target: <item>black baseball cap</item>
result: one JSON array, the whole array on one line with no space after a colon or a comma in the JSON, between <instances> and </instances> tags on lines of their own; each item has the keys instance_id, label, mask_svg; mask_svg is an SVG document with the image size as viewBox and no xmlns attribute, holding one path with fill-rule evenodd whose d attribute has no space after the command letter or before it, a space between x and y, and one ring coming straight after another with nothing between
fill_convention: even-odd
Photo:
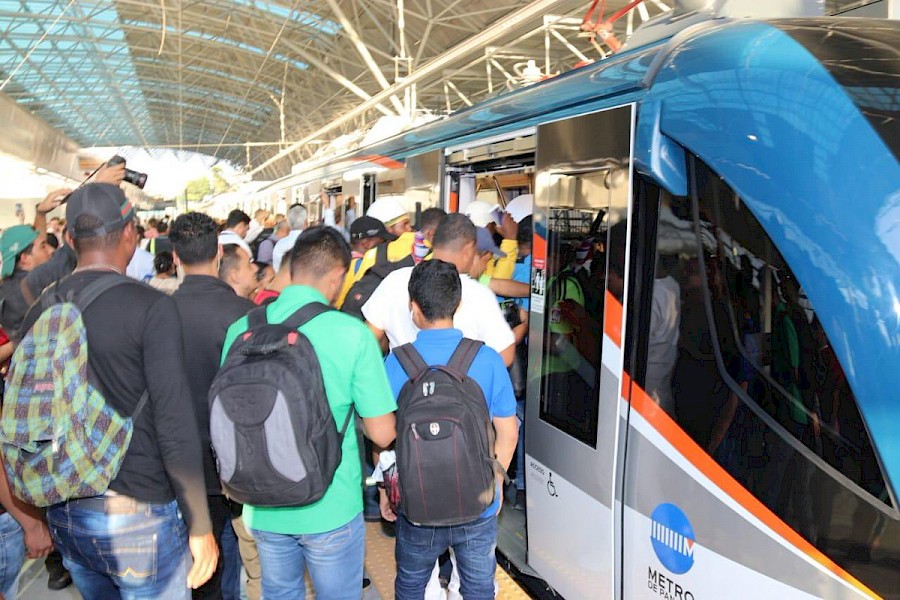
<instances>
[{"instance_id":1,"label":"black baseball cap","mask_svg":"<svg viewBox=\"0 0 900 600\"><path fill-rule=\"evenodd\" d=\"M66 210L66 219L69 231L74 239L104 236L122 229L134 219L134 209L122 190L116 185L105 183L91 183L77 189L68 196ZM76 220L83 215L90 215L101 221L102 225L88 229L78 229Z\"/></svg>"},{"instance_id":2,"label":"black baseball cap","mask_svg":"<svg viewBox=\"0 0 900 600\"><path fill-rule=\"evenodd\" d=\"M362 216L353 221L350 228L350 236L352 241L358 241L364 239L376 237L382 238L386 241L392 241L397 239L397 236L390 233L386 228L384 223L378 219L368 216Z\"/></svg>"}]
</instances>

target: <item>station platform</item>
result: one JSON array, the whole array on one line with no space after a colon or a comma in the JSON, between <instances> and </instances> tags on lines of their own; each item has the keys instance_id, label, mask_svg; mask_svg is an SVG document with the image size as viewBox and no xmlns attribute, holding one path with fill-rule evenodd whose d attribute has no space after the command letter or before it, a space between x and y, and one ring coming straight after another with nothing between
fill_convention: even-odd
<instances>
[{"instance_id":1,"label":"station platform","mask_svg":"<svg viewBox=\"0 0 900 600\"><path fill-rule=\"evenodd\" d=\"M371 584L363 593L362 600L394 600L393 584L396 570L394 559L394 539L383 535L379 523L367 523L367 544L365 566L366 576L371 580ZM60 591L51 591L46 587L47 573L43 564L43 559L26 561L20 577L18 600L82 600L74 585ZM527 600L529 596L504 570L498 567L496 577L499 587L498 600ZM307 577L307 599L315 597Z\"/></svg>"}]
</instances>

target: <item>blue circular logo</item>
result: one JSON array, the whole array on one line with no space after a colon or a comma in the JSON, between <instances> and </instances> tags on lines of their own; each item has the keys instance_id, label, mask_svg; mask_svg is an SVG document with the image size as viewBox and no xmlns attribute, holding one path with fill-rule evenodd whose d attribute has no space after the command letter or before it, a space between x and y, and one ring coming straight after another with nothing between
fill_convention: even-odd
<instances>
[{"instance_id":1,"label":"blue circular logo","mask_svg":"<svg viewBox=\"0 0 900 600\"><path fill-rule=\"evenodd\" d=\"M685 514L675 504L665 503L656 507L651 515L651 532L650 539L654 550L659 560L665 568L675 574L683 574L689 571L694 564L694 557L695 535L691 524Z\"/></svg>"}]
</instances>

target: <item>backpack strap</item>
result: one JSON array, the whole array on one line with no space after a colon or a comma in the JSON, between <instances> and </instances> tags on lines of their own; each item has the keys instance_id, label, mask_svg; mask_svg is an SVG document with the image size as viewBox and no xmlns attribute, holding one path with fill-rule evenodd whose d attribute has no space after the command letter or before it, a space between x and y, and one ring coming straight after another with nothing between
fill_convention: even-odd
<instances>
[{"instance_id":1,"label":"backpack strap","mask_svg":"<svg viewBox=\"0 0 900 600\"><path fill-rule=\"evenodd\" d=\"M410 379L414 379L429 368L420 354L411 343L407 343L396 348L393 351L400 364Z\"/></svg>"},{"instance_id":2,"label":"backpack strap","mask_svg":"<svg viewBox=\"0 0 900 600\"><path fill-rule=\"evenodd\" d=\"M375 265L381 265L389 263L388 250L388 243L384 242L376 247L376 252Z\"/></svg>"},{"instance_id":3,"label":"backpack strap","mask_svg":"<svg viewBox=\"0 0 900 600\"><path fill-rule=\"evenodd\" d=\"M131 416L132 421L134 421L142 411L145 407L148 402L149 398L149 390L145 390L141 397L137 406Z\"/></svg>"},{"instance_id":4,"label":"backpack strap","mask_svg":"<svg viewBox=\"0 0 900 600\"><path fill-rule=\"evenodd\" d=\"M261 306L251 310L247 315L248 321L248 329L253 329L264 325L268 323L267 314L267 306Z\"/></svg>"},{"instance_id":5,"label":"backpack strap","mask_svg":"<svg viewBox=\"0 0 900 600\"><path fill-rule=\"evenodd\" d=\"M72 300L82 313L97 299L104 293L120 285L131 284L142 285L138 281L126 276L110 276L100 278L88 285L75 295ZM46 309L49 299L49 307L59 301L59 295L57 291L58 281L46 289L43 301ZM143 410L148 402L149 398L149 390L145 390L142 395L137 406L131 416L133 422Z\"/></svg>"},{"instance_id":6,"label":"backpack strap","mask_svg":"<svg viewBox=\"0 0 900 600\"><path fill-rule=\"evenodd\" d=\"M109 275L100 278L88 285L75 295L73 301L82 313L98 298L104 293L115 287L126 284L141 284L137 280L124 276L115 276ZM48 288L49 296L56 296L56 284Z\"/></svg>"},{"instance_id":7,"label":"backpack strap","mask_svg":"<svg viewBox=\"0 0 900 600\"><path fill-rule=\"evenodd\" d=\"M451 369L457 371L462 374L466 375L476 356L485 342L470 339L464 337L460 342L450 359L447 366Z\"/></svg>"},{"instance_id":8,"label":"backpack strap","mask_svg":"<svg viewBox=\"0 0 900 600\"><path fill-rule=\"evenodd\" d=\"M322 314L335 310L334 308L323 303L319 302L311 302L299 309L281 323L291 329L297 329Z\"/></svg>"}]
</instances>

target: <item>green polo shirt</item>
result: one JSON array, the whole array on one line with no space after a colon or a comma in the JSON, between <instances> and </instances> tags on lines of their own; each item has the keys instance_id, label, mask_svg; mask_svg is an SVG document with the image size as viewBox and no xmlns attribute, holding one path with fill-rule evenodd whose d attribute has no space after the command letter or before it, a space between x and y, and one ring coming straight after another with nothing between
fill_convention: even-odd
<instances>
[{"instance_id":1,"label":"green polo shirt","mask_svg":"<svg viewBox=\"0 0 900 600\"><path fill-rule=\"evenodd\" d=\"M300 331L309 339L316 352L321 366L326 393L336 424L342 424L352 406L362 418L378 417L396 410L396 403L386 375L380 350L372 333L362 321L338 311L332 311L321 315L301 327ZM318 502L302 507L260 507L245 505L243 515L247 527L269 532L294 535L324 533L345 525L363 510L361 485L362 477L357 438L351 422L342 444L342 459L329 489ZM319 291L307 286L292 285L284 289L276 301L268 306L267 313L269 323L280 323L306 304L314 301L328 303ZM248 329L248 320L244 316L229 328L224 344L222 361L236 338Z\"/></svg>"}]
</instances>

